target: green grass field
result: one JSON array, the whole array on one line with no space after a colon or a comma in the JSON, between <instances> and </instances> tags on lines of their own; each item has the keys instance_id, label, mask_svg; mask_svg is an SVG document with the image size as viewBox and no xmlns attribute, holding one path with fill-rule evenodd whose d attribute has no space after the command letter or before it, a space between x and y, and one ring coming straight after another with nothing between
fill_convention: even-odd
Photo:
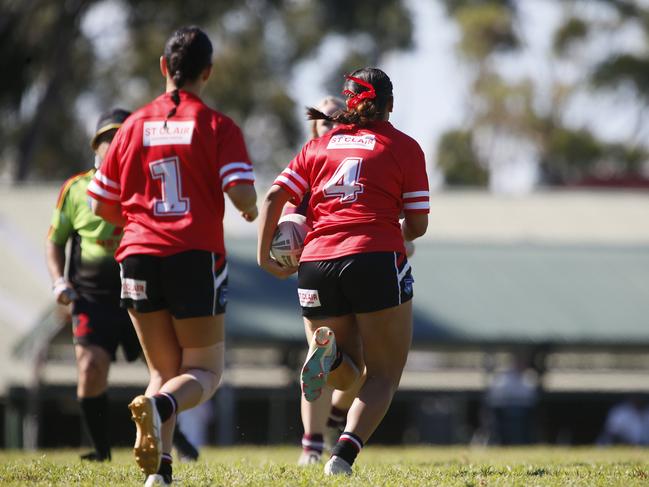
<instances>
[{"instance_id":1,"label":"green grass field","mask_svg":"<svg viewBox=\"0 0 649 487\"><path fill-rule=\"evenodd\" d=\"M350 478L324 478L320 465L302 469L294 465L299 451L296 447L249 447L204 449L200 462L193 464L174 464L177 485L198 486L422 486L444 485L470 487L509 485L522 486L620 486L649 485L649 450L625 448L605 449L583 448L552 448L542 447L506 449L419 447L395 448L367 447L356 462L354 476ZM78 452L69 450L53 450L32 453L0 452L0 485L82 485L103 486L142 485L143 480L127 450L117 450L111 464L82 464L78 459Z\"/></svg>"}]
</instances>

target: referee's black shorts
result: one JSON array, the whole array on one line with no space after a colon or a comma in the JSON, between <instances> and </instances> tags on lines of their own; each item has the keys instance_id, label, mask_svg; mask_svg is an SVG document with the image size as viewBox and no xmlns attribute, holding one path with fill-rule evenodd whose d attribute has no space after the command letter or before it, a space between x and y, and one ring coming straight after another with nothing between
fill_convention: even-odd
<instances>
[{"instance_id":1,"label":"referee's black shorts","mask_svg":"<svg viewBox=\"0 0 649 487\"><path fill-rule=\"evenodd\" d=\"M114 361L116 357L116 350L121 345L125 358L129 361L133 361L141 355L141 347L136 333L127 311L121 308L116 296L115 303L102 300L95 300L87 298L82 294L79 298L72 303L73 342L77 345L96 345L107 351Z\"/></svg>"},{"instance_id":2,"label":"referee's black shorts","mask_svg":"<svg viewBox=\"0 0 649 487\"><path fill-rule=\"evenodd\" d=\"M130 308L143 313L167 309L176 319L184 319L217 315L225 312L227 300L228 270L224 255L202 250L191 250L163 257L139 254L126 257L120 264L122 284L121 297L121 307Z\"/></svg>"},{"instance_id":3,"label":"referee's black shorts","mask_svg":"<svg viewBox=\"0 0 649 487\"><path fill-rule=\"evenodd\" d=\"M405 255L397 252L372 252L355 254L335 259L300 263L298 274L298 293L303 317L319 319L341 316L352 313L367 313L393 307L408 301L413 297L413 279L410 265Z\"/></svg>"}]
</instances>

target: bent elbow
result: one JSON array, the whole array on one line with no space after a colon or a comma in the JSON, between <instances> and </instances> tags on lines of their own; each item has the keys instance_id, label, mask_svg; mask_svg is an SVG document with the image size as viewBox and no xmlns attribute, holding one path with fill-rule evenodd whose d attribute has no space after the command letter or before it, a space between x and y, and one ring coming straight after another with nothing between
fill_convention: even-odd
<instances>
[{"instance_id":1,"label":"bent elbow","mask_svg":"<svg viewBox=\"0 0 649 487\"><path fill-rule=\"evenodd\" d=\"M256 190L253 185L242 184L231 187L227 192L230 199L237 209L242 210L247 209L256 204L257 198Z\"/></svg>"},{"instance_id":2,"label":"bent elbow","mask_svg":"<svg viewBox=\"0 0 649 487\"><path fill-rule=\"evenodd\" d=\"M414 240L422 236L426 233L428 226L428 214L410 214L406 216L405 223L405 228L403 229L404 237L408 240Z\"/></svg>"},{"instance_id":3,"label":"bent elbow","mask_svg":"<svg viewBox=\"0 0 649 487\"><path fill-rule=\"evenodd\" d=\"M414 229L415 238L418 238L424 235L427 231L428 226L428 222L426 219L424 222L416 226Z\"/></svg>"}]
</instances>

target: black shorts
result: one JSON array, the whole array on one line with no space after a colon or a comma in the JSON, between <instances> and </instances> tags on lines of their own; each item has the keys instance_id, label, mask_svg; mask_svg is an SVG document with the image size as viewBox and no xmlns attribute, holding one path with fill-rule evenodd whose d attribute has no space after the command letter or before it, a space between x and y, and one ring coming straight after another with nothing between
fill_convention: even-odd
<instances>
[{"instance_id":1,"label":"black shorts","mask_svg":"<svg viewBox=\"0 0 649 487\"><path fill-rule=\"evenodd\" d=\"M176 319L182 319L217 315L225 312L227 300L227 263L223 255L201 250L192 250L162 257L147 255L132 255L125 258L120 264L122 284L121 297L121 306L145 313L167 309Z\"/></svg>"},{"instance_id":2,"label":"black shorts","mask_svg":"<svg viewBox=\"0 0 649 487\"><path fill-rule=\"evenodd\" d=\"M117 302L109 304L104 302L89 301L82 296L73 302L72 309L73 333L73 342L78 345L96 345L106 350L115 361L117 347L121 345L125 356L128 361L132 361L138 358L141 352L140 343L127 311L119 307Z\"/></svg>"},{"instance_id":3,"label":"black shorts","mask_svg":"<svg viewBox=\"0 0 649 487\"><path fill-rule=\"evenodd\" d=\"M413 295L413 279L410 265L405 255L395 252L373 252L356 254L336 259L301 263L298 272L298 293L303 316L309 318L326 318L355 313L365 313L393 307L412 299Z\"/></svg>"}]
</instances>

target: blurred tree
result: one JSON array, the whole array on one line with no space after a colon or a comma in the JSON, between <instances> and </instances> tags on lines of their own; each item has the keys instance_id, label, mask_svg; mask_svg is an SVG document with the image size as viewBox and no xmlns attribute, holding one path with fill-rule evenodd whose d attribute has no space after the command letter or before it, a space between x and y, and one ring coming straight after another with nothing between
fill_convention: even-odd
<instances>
[{"instance_id":1,"label":"blurred tree","mask_svg":"<svg viewBox=\"0 0 649 487\"><path fill-rule=\"evenodd\" d=\"M559 55L562 55L567 52L571 45L586 38L589 27L587 23L580 19L572 17L567 19L556 31L553 41L554 52Z\"/></svg>"},{"instance_id":2,"label":"blurred tree","mask_svg":"<svg viewBox=\"0 0 649 487\"><path fill-rule=\"evenodd\" d=\"M602 141L586 121L582 126L573 126L566 115L574 99L582 95L592 96L591 88L612 90L624 86L631 86L642 102L637 112L636 135L646 128L646 109L649 104L649 54L619 53L612 46L608 52L586 50L591 42L601 42L625 25L641 25L649 39L649 11L634 2L603 0L598 2L613 9L607 16L587 18L581 14L578 1L557 2L564 16L554 34L551 51L536 61L547 63L549 76L543 80L520 77L514 81L501 74L501 61L506 57L520 56L525 47L520 41L517 11L513 2L499 1L445 0L446 9L459 26L461 35L457 49L465 59L471 74L470 94L466 124L463 130L450 130L440 143L448 144L455 134L473 134L462 142L472 144L483 167L492 168L499 164L498 157L512 157L512 151L495 150L500 146L511 146L516 141L538 160L543 184L578 184L582 181L595 178L639 177L648 156L646 143L639 143L632 133L626 139L614 142ZM468 173L465 181L458 177L458 172L447 172L455 166L442 165L448 184L475 184L472 173ZM470 166L476 157L467 155Z\"/></svg>"},{"instance_id":3,"label":"blurred tree","mask_svg":"<svg viewBox=\"0 0 649 487\"><path fill-rule=\"evenodd\" d=\"M273 172L287 162L302 139L304 122L296 111L296 106L314 103L318 100L295 100L290 88L295 68L302 62L319 54L319 48L331 35L346 39L354 46L343 62L344 68L333 63L324 70L318 83L326 83L330 75L340 89L342 73L350 69L348 61L377 64L384 52L411 47L412 27L409 11L401 0L363 0L351 3L338 0L260 0L205 2L194 0L70 0L61 3L49 0L4 1L0 6L0 42L6 47L0 60L0 70L11 75L0 77L0 169L11 170L13 180L59 178L87 166L90 157L84 127L88 123L80 109L90 99L103 109L118 103L127 108L133 108L145 103L161 92L164 86L158 70L158 60L167 37L177 27L188 24L201 25L212 38L215 48L213 77L204 94L206 102L232 116L243 128L254 160L262 172L264 167ZM123 49L109 55L80 26L89 10L108 3L125 11L126 29L122 36Z\"/></svg>"},{"instance_id":4,"label":"blurred tree","mask_svg":"<svg viewBox=\"0 0 649 487\"><path fill-rule=\"evenodd\" d=\"M605 60L596 67L593 73L593 81L596 86L601 87L612 87L624 83L630 84L637 92L641 96L649 101L649 56L643 57L627 54L612 57Z\"/></svg>"},{"instance_id":5,"label":"blurred tree","mask_svg":"<svg viewBox=\"0 0 649 487\"><path fill-rule=\"evenodd\" d=\"M486 5L498 5L506 7L510 10L514 10L516 6L515 0L443 0L443 3L449 15L455 15L458 10L469 7L476 7L480 8Z\"/></svg>"},{"instance_id":6,"label":"blurred tree","mask_svg":"<svg viewBox=\"0 0 649 487\"><path fill-rule=\"evenodd\" d=\"M78 87L86 85L91 79L86 67L92 64L92 51L88 42L80 35L79 26L80 19L92 1L49 2L44 0L33 0L22 2L4 2L0 8L0 40L4 52L0 59L0 70L3 74L0 83L0 126L1 162L10 157L15 160L15 179L22 182L33 169L36 174L60 174L85 167L83 163L77 159L78 151L75 146L87 148L87 140L74 112Z\"/></svg>"},{"instance_id":7,"label":"blurred tree","mask_svg":"<svg viewBox=\"0 0 649 487\"><path fill-rule=\"evenodd\" d=\"M466 57L475 62L482 63L493 53L497 51L505 51L516 48L519 42L514 31L514 15L513 8L506 3L496 2L485 2L480 4L462 6L455 10L455 17L460 27L462 34L460 45L460 50Z\"/></svg>"},{"instance_id":8,"label":"blurred tree","mask_svg":"<svg viewBox=\"0 0 649 487\"><path fill-rule=\"evenodd\" d=\"M588 169L592 168L601 157L603 153L603 146L590 131L584 129L578 130L571 130L564 127L552 127L547 136L541 162L545 175L546 181L552 184L573 183L578 181Z\"/></svg>"},{"instance_id":9,"label":"blurred tree","mask_svg":"<svg viewBox=\"0 0 649 487\"><path fill-rule=\"evenodd\" d=\"M474 148L472 133L470 132L458 130L452 130L445 133L442 137L437 148L437 165L443 172L448 185L472 186L483 187L487 185L488 181L488 173L483 163L479 158Z\"/></svg>"}]
</instances>

